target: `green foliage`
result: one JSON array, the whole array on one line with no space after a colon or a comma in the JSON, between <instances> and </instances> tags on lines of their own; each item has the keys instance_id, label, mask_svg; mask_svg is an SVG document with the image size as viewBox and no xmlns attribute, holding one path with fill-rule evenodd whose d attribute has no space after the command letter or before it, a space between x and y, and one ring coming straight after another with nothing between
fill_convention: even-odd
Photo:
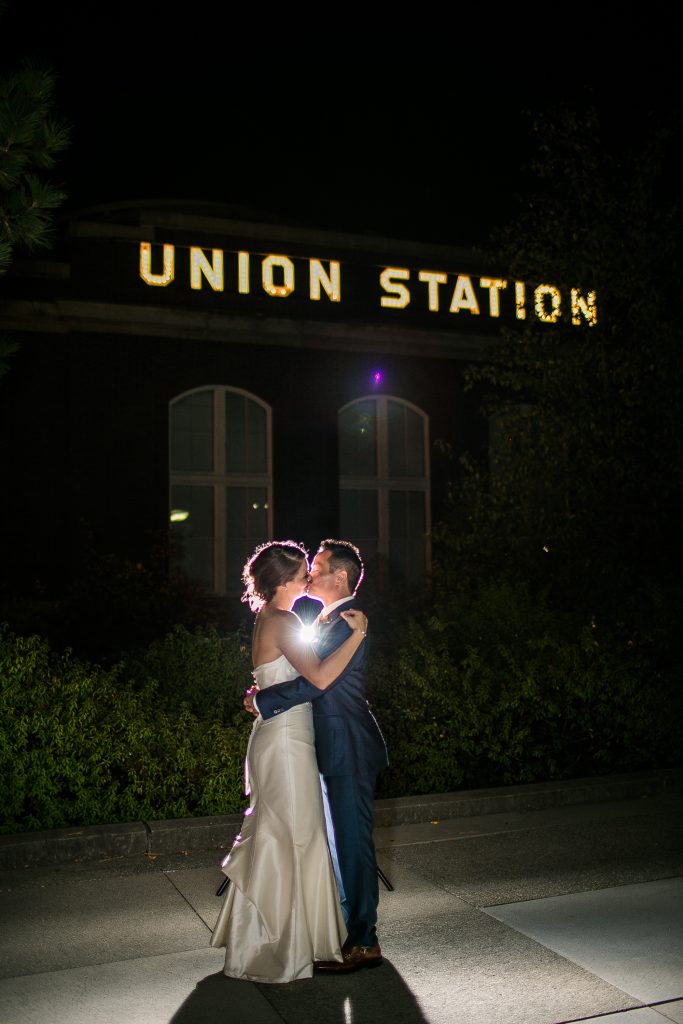
<instances>
[{"instance_id":1,"label":"green foliage","mask_svg":"<svg viewBox=\"0 0 683 1024\"><path fill-rule=\"evenodd\" d=\"M669 766L680 761L677 729L682 709L677 659L662 656L662 639L670 634L675 611L653 600L651 617L611 626L548 608L522 586L505 584L484 586L467 603L454 596L407 622L394 621L394 646L385 637L372 651L370 696L387 741L391 766L380 775L378 796L391 797ZM0 631L0 811L5 832L124 821L233 813L243 810L243 761L252 721L241 708L242 694L250 678L250 658L243 634L175 627L162 639L106 668L54 651L41 637L20 637L4 626Z\"/></svg>"},{"instance_id":2,"label":"green foliage","mask_svg":"<svg viewBox=\"0 0 683 1024\"><path fill-rule=\"evenodd\" d=\"M507 585L483 587L477 598L461 610L454 604L409 625L393 665L384 658L373 661L373 701L387 740L391 766L380 778L380 796L396 796L602 774L672 765L680 758L676 731L682 706L676 672L664 677L653 664L648 639L626 630L607 630L598 623L546 608L523 588Z\"/></svg>"},{"instance_id":3,"label":"green foliage","mask_svg":"<svg viewBox=\"0 0 683 1024\"><path fill-rule=\"evenodd\" d=\"M381 782L383 796L659 767L681 762L675 728L683 709L680 689L681 636L677 619L682 600L680 511L683 501L680 413L683 395L683 353L680 305L676 302L681 258L680 190L673 160L680 147L680 124L643 119L636 132L610 133L591 105L536 116L532 126L538 145L525 212L502 232L492 254L513 278L535 284L551 278L567 298L571 287L597 291L598 325L545 324L531 319L509 331L466 376L492 426L489 459L467 453L453 470L449 506L433 534L435 558L431 599L392 658L382 651L374 696L393 764Z\"/></svg>"},{"instance_id":4,"label":"green foliage","mask_svg":"<svg viewBox=\"0 0 683 1024\"><path fill-rule=\"evenodd\" d=\"M683 709L680 684L681 640L677 614L683 595L677 567L681 559L680 511L683 495L680 418L683 372L680 308L675 301L681 257L680 203L677 179L670 173L681 125L642 121L637 132L610 136L595 110L589 106L536 117L533 127L538 142L526 212L499 236L497 258L514 279L537 283L550 277L567 297L571 287L597 291L598 325L528 322L511 331L466 375L492 425L489 460L466 454L454 478L448 512L434 530L433 606L411 628L409 644L401 647L391 692L398 702L388 725L395 762L384 784L392 793L519 782L659 767L681 762L675 726Z\"/></svg>"},{"instance_id":5,"label":"green foliage","mask_svg":"<svg viewBox=\"0 0 683 1024\"><path fill-rule=\"evenodd\" d=\"M3 832L9 832L123 821L234 813L244 809L243 762L251 721L243 714L227 725L214 716L199 718L186 704L173 711L158 699L159 683L150 676L140 685L127 678L122 663L107 669L75 660L70 653L56 655L40 637L17 637L4 626L0 632L0 812Z\"/></svg>"},{"instance_id":6,"label":"green foliage","mask_svg":"<svg viewBox=\"0 0 683 1024\"><path fill-rule=\"evenodd\" d=\"M146 686L151 681L156 681L158 699L166 710L172 713L186 708L200 719L243 724L242 698L245 690L251 683L252 664L249 643L240 631L225 634L212 627L190 631L182 625L176 625L165 637L152 643L139 657L126 660L127 675Z\"/></svg>"},{"instance_id":7,"label":"green foliage","mask_svg":"<svg viewBox=\"0 0 683 1024\"><path fill-rule=\"evenodd\" d=\"M66 197L63 191L44 176L54 169L56 157L69 146L70 132L65 123L53 115L54 76L50 71L26 65L20 70L0 78L0 277L8 271L16 245L24 245L28 251L51 246L53 239L53 218L55 209L62 205ZM17 343L7 336L0 336L0 378L7 372L10 365L9 359L18 349ZM3 0L0 4L0 22L9 5Z\"/></svg>"},{"instance_id":8,"label":"green foliage","mask_svg":"<svg viewBox=\"0 0 683 1024\"><path fill-rule=\"evenodd\" d=\"M49 71L26 66L20 70L0 80L0 274L7 270L15 245L22 244L31 250L51 245L53 211L64 202L65 193L44 177L53 169L57 155L69 145L69 132L66 125L53 116L54 75Z\"/></svg>"}]
</instances>

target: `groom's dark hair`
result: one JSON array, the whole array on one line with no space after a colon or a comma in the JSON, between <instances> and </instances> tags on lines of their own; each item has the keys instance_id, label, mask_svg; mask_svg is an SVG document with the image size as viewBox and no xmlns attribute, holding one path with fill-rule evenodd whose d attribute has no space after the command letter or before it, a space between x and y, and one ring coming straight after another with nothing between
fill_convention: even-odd
<instances>
[{"instance_id":1,"label":"groom's dark hair","mask_svg":"<svg viewBox=\"0 0 683 1024\"><path fill-rule=\"evenodd\" d=\"M329 566L332 572L346 571L348 588L351 594L355 594L364 576L364 565L358 548L350 542L328 538L320 542L318 552L331 551Z\"/></svg>"}]
</instances>

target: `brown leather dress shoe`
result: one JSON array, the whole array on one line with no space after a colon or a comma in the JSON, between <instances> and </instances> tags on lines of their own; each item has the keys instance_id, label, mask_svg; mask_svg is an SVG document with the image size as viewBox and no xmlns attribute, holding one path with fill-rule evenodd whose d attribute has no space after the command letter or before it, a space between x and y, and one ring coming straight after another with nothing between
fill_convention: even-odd
<instances>
[{"instance_id":1,"label":"brown leather dress shoe","mask_svg":"<svg viewBox=\"0 0 683 1024\"><path fill-rule=\"evenodd\" d=\"M331 961L316 961L313 966L315 973L349 973L368 968L379 967L383 962L380 946L376 944L372 946L355 946L343 950L343 962Z\"/></svg>"}]
</instances>

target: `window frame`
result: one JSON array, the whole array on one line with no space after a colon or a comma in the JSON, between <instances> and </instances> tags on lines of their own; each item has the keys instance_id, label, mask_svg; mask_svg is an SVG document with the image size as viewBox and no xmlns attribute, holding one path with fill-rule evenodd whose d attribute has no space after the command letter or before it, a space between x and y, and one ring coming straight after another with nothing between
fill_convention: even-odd
<instances>
[{"instance_id":1,"label":"window frame","mask_svg":"<svg viewBox=\"0 0 683 1024\"><path fill-rule=\"evenodd\" d=\"M273 495L272 408L265 401L247 390L227 385L202 385L177 394L168 403L168 445L169 511L172 507L172 491L174 486L200 486L211 487L213 492L213 592L220 596L229 595L238 591L240 582L229 585L226 560L227 548L227 509L226 492L228 488L260 487L266 490L266 504L267 536L271 536L273 527ZM213 420L213 470L173 470L171 458L173 407L193 395L212 392ZM265 413L266 453L266 471L262 473L230 473L225 470L227 441L225 426L225 396L227 392L238 395L259 406ZM250 552L245 552L245 561Z\"/></svg>"},{"instance_id":2,"label":"window frame","mask_svg":"<svg viewBox=\"0 0 683 1024\"><path fill-rule=\"evenodd\" d=\"M339 408L337 413L338 435L340 418L344 412L362 403L371 401L376 404L376 476L339 474L339 491L350 490L371 490L377 493L377 518L378 526L377 551L382 561L389 560L390 541L389 496L391 492L401 491L420 492L424 495L425 528L424 539L424 564L426 573L431 566L431 475L429 437L429 415L413 403L393 394L369 394L355 399ZM416 413L422 422L424 476L389 477L388 410L391 401Z\"/></svg>"}]
</instances>

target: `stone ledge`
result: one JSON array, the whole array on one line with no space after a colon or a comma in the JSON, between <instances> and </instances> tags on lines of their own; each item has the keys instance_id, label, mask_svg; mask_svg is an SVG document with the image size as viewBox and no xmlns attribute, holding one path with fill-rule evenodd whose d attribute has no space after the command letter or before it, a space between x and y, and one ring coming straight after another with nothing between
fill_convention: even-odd
<instances>
[{"instance_id":1,"label":"stone ledge","mask_svg":"<svg viewBox=\"0 0 683 1024\"><path fill-rule=\"evenodd\" d=\"M171 854L186 850L231 848L234 837L239 833L244 815L238 815L218 816L152 821L147 821L149 852L156 854Z\"/></svg>"},{"instance_id":2,"label":"stone ledge","mask_svg":"<svg viewBox=\"0 0 683 1024\"><path fill-rule=\"evenodd\" d=\"M375 801L375 826L380 827L402 824L416 824L437 819L441 820L517 811L532 811L558 807L648 796L683 786L683 770L671 769L610 776L527 784L505 787L454 792Z\"/></svg>"},{"instance_id":3,"label":"stone ledge","mask_svg":"<svg viewBox=\"0 0 683 1024\"><path fill-rule=\"evenodd\" d=\"M0 870L51 864L109 859L140 854L172 854L181 851L229 848L240 828L243 816L239 814L94 826L0 836ZM557 807L643 797L683 787L683 769L668 769L620 775L578 779L379 800L375 801L375 824L377 828L516 811L533 811Z\"/></svg>"},{"instance_id":4,"label":"stone ledge","mask_svg":"<svg viewBox=\"0 0 683 1024\"><path fill-rule=\"evenodd\" d=\"M89 826L80 828L74 827L45 831L0 836L0 869L6 869L107 859L146 853L148 848L148 835L146 826L142 821L122 824Z\"/></svg>"}]
</instances>

